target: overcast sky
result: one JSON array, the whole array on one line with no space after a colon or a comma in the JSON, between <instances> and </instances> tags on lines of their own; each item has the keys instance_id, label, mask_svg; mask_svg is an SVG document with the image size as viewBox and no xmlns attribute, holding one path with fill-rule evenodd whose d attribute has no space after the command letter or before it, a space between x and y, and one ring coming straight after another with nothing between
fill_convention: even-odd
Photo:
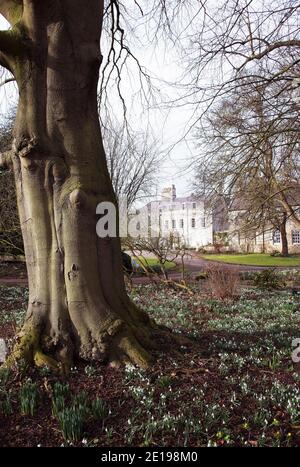
<instances>
[{"instance_id":1,"label":"overcast sky","mask_svg":"<svg viewBox=\"0 0 300 467\"><path fill-rule=\"evenodd\" d=\"M186 108L158 109L153 108L146 111L135 101L129 113L130 122L135 129L144 129L149 121L153 131L153 133L165 155L159 174L157 193L159 194L162 188L171 184L176 185L178 195L184 196L189 194L192 190L191 182L193 177L193 166L192 162L196 152L193 142L187 140L179 142L185 133L193 111ZM166 82L173 82L183 73L179 65L180 61L176 52L160 47L153 48L149 46L147 50L136 50L136 54L141 56L141 61L156 78L155 85L162 90L162 94L172 98L178 96L177 92L169 87ZM2 119L9 109L17 104L18 96L16 85L12 83L1 87L0 92L1 105L0 110ZM125 77L123 87L127 95L134 94L134 83ZM0 14L0 29L5 29L9 26ZM134 69L131 74L134 75Z\"/></svg>"}]
</instances>

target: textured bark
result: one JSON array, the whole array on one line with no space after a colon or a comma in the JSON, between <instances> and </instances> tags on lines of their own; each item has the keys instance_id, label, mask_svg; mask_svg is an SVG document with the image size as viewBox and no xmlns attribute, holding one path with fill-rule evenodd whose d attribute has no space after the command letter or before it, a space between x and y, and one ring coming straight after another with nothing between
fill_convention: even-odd
<instances>
[{"instance_id":1,"label":"textured bark","mask_svg":"<svg viewBox=\"0 0 300 467\"><path fill-rule=\"evenodd\" d=\"M286 217L287 217L286 215L284 220L280 226L281 239L282 247L282 256L283 256L287 257L289 254L288 246L288 242L286 228L286 224L287 220Z\"/></svg>"},{"instance_id":2,"label":"textured bark","mask_svg":"<svg viewBox=\"0 0 300 467\"><path fill-rule=\"evenodd\" d=\"M96 205L102 201L116 202L107 168L97 109L97 82L101 60L100 41L103 2L99 0L42 0L24 0L22 17L15 34L25 48L21 52L7 58L18 84L20 96L14 135L12 157L17 191L18 205L27 262L29 281L29 303L26 321L11 359L25 358L36 363L66 369L71 365L74 356L90 360L118 362L130 361L145 367L152 358L146 349L154 345L155 325L129 301L125 289L121 263L120 239L99 239L96 234Z\"/></svg>"}]
</instances>

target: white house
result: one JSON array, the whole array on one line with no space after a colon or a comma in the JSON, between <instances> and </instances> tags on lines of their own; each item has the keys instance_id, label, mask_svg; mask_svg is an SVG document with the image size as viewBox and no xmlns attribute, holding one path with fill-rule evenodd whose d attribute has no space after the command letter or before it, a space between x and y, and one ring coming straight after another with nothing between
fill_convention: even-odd
<instances>
[{"instance_id":1,"label":"white house","mask_svg":"<svg viewBox=\"0 0 300 467\"><path fill-rule=\"evenodd\" d=\"M137 211L131 223L132 228L136 232L130 231L136 235L147 236L147 235L169 237L171 234L181 239L184 244L188 247L197 248L213 243L213 225L212 216L205 208L205 202L204 197L196 197L193 194L187 197L176 197L176 189L173 184L172 187L165 188L162 192L160 200L151 202Z\"/></svg>"},{"instance_id":2,"label":"white house","mask_svg":"<svg viewBox=\"0 0 300 467\"><path fill-rule=\"evenodd\" d=\"M221 198L218 202L214 201L214 208L202 197L191 195L187 197L176 197L176 187L173 185L162 190L160 199L149 203L137 211L131 221L130 235L145 237L151 236L156 237L161 236L167 238L171 235L179 239L188 247L198 249L202 247L212 248L217 244L225 251L229 250L243 252L281 251L282 241L280 231L270 225L266 225L263 231L257 232L250 230L246 232L242 229L241 219L247 203L245 199L236 198L230 201ZM289 250L292 253L300 253L300 228L289 218L286 225L286 231ZM300 192L296 200L291 198L290 202L296 212L300 212Z\"/></svg>"},{"instance_id":3,"label":"white house","mask_svg":"<svg viewBox=\"0 0 300 467\"><path fill-rule=\"evenodd\" d=\"M242 228L243 224L242 220L244 211L246 213L245 205L245 201L241 201L237 199L232 202L228 210L228 217L229 221L228 238L231 249L240 252L255 252L260 253L265 252L269 253L282 251L282 236L280 230L268 223L262 228L256 231L252 229L246 231ZM285 228L289 253L300 254L300 226L288 217ZM299 215L300 209L300 198L295 202L291 202L294 211Z\"/></svg>"}]
</instances>

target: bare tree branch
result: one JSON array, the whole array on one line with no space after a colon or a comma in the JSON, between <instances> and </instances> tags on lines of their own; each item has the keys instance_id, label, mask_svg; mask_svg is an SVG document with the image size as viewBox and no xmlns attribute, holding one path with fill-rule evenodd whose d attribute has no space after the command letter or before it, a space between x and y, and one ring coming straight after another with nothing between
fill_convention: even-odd
<instances>
[{"instance_id":1,"label":"bare tree branch","mask_svg":"<svg viewBox=\"0 0 300 467\"><path fill-rule=\"evenodd\" d=\"M281 48L298 47L300 48L300 40L294 39L293 40L281 41L276 42L272 44L267 47L262 51L259 53L254 53L249 57L246 59L242 67L243 67L248 63L251 61L255 60L259 60L263 58L272 52L276 50Z\"/></svg>"},{"instance_id":2,"label":"bare tree branch","mask_svg":"<svg viewBox=\"0 0 300 467\"><path fill-rule=\"evenodd\" d=\"M23 10L23 0L0 0L0 14L2 14L11 25L15 24L21 19Z\"/></svg>"},{"instance_id":3,"label":"bare tree branch","mask_svg":"<svg viewBox=\"0 0 300 467\"><path fill-rule=\"evenodd\" d=\"M132 206L137 200L151 196L155 187L155 178L159 168L160 158L160 154L156 143L148 132L138 132L130 131L129 135L125 124L121 125L117 122L106 121L103 129L104 143L106 152L108 167L117 198L126 196L128 206Z\"/></svg>"},{"instance_id":4,"label":"bare tree branch","mask_svg":"<svg viewBox=\"0 0 300 467\"><path fill-rule=\"evenodd\" d=\"M26 48L25 41L23 37L21 36L20 31L16 28L12 28L14 29L4 31L0 29L0 52L6 56L10 57L14 57L19 55L24 52Z\"/></svg>"}]
</instances>

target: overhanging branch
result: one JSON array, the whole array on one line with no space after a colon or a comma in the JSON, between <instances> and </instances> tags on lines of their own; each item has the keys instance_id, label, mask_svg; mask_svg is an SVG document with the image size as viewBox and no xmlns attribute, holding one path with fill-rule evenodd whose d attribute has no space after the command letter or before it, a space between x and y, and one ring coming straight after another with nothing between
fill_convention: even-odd
<instances>
[{"instance_id":1,"label":"overhanging branch","mask_svg":"<svg viewBox=\"0 0 300 467\"><path fill-rule=\"evenodd\" d=\"M14 68L15 58L20 57L24 55L29 51L30 47L30 41L27 37L22 30L22 26L16 24L12 29L3 31L4 30L0 30L0 65L4 67L13 73Z\"/></svg>"},{"instance_id":2,"label":"overhanging branch","mask_svg":"<svg viewBox=\"0 0 300 467\"><path fill-rule=\"evenodd\" d=\"M16 56L20 54L24 49L24 46L21 37L18 33L18 32L13 29L12 30L8 30L6 31L0 30L0 52L8 56Z\"/></svg>"},{"instance_id":3,"label":"overhanging branch","mask_svg":"<svg viewBox=\"0 0 300 467\"><path fill-rule=\"evenodd\" d=\"M14 25L21 19L23 11L23 0L0 0L0 12L12 26Z\"/></svg>"},{"instance_id":4,"label":"overhanging branch","mask_svg":"<svg viewBox=\"0 0 300 467\"><path fill-rule=\"evenodd\" d=\"M279 41L274 43L270 45L260 52L259 53L255 53L247 58L243 64L241 68L245 66L248 63L255 60L260 60L268 55L272 52L278 49L283 48L285 49L291 47L300 47L300 40L296 39L292 39L294 40Z\"/></svg>"}]
</instances>

